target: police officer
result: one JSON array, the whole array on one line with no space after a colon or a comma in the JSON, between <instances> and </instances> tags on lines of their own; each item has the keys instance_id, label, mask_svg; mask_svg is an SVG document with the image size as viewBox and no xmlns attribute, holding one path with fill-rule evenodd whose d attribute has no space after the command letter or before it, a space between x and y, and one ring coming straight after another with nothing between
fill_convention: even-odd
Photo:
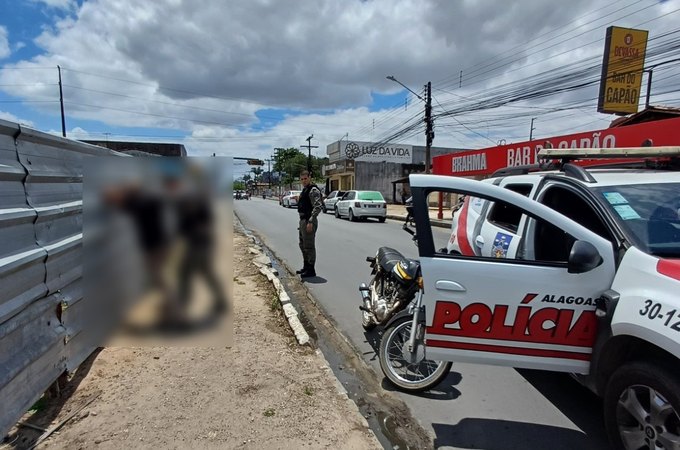
<instances>
[{"instance_id":1,"label":"police officer","mask_svg":"<svg viewBox=\"0 0 680 450\"><path fill-rule=\"evenodd\" d=\"M308 171L302 171L300 177L303 187L298 203L299 223L299 244L303 257L304 264L301 270L295 271L303 278L312 277L316 277L315 266L316 257L315 242L315 237L318 226L318 216L322 209L321 192L319 188L312 182Z\"/></svg>"}]
</instances>

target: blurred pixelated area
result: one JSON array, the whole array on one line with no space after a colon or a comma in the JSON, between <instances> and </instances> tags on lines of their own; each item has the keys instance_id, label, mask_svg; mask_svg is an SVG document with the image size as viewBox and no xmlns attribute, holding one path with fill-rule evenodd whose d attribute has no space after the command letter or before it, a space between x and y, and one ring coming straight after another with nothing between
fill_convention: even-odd
<instances>
[{"instance_id":1,"label":"blurred pixelated area","mask_svg":"<svg viewBox=\"0 0 680 450\"><path fill-rule=\"evenodd\" d=\"M98 158L87 165L84 172L83 237L85 258L83 268L85 295L89 300L88 319L111 346L232 346L233 255L232 166L230 158L149 158Z\"/></svg>"}]
</instances>

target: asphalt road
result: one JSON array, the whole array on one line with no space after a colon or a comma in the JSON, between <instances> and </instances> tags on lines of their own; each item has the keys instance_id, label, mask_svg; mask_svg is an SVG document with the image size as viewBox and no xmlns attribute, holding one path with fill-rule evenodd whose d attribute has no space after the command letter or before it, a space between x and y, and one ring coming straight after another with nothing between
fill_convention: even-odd
<instances>
[{"instance_id":1,"label":"asphalt road","mask_svg":"<svg viewBox=\"0 0 680 450\"><path fill-rule=\"evenodd\" d=\"M566 374L488 366L454 363L451 373L437 390L418 395L398 393L410 407L414 416L435 435L435 448L506 450L511 449L607 449L607 443L602 420L601 401ZM365 257L374 255L379 246L391 246L409 257L417 258L417 250L409 235L401 229L401 223L389 220L383 225L374 220L354 223L321 214L317 236L317 277L308 287L343 332L361 351L366 361L372 364L377 373L382 374L376 354L377 337L374 333L366 334L360 324L358 284L369 281L369 272ZM279 206L275 201L254 198L248 201L234 201L234 210L246 228L258 233L266 244L289 268L296 269L302 266L297 234L297 211ZM448 230L435 228L435 239L441 243L448 236ZM387 383L383 382L384 389L392 389Z\"/></svg>"}]
</instances>

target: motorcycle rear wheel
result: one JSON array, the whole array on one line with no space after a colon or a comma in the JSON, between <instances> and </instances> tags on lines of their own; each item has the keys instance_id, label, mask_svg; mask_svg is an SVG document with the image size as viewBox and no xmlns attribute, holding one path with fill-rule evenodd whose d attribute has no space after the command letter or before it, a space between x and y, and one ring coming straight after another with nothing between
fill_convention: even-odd
<instances>
[{"instance_id":1,"label":"motorcycle rear wheel","mask_svg":"<svg viewBox=\"0 0 680 450\"><path fill-rule=\"evenodd\" d=\"M413 319L408 315L393 323L383 334L380 345L379 358L381 369L388 380L400 390L410 392L420 392L428 390L438 385L450 372L452 362L436 361L425 359L415 362L410 362L406 360L405 346L408 341Z\"/></svg>"}]
</instances>

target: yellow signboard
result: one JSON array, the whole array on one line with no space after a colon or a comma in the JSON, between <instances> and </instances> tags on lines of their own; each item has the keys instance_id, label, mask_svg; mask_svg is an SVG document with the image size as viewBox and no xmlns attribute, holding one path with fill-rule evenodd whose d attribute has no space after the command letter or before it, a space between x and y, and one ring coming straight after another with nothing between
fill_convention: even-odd
<instances>
[{"instance_id":1,"label":"yellow signboard","mask_svg":"<svg viewBox=\"0 0 680 450\"><path fill-rule=\"evenodd\" d=\"M607 30L599 97L598 102L598 112L622 114L629 114L638 112L638 107L647 43L648 31L623 28L611 26Z\"/></svg>"}]
</instances>

